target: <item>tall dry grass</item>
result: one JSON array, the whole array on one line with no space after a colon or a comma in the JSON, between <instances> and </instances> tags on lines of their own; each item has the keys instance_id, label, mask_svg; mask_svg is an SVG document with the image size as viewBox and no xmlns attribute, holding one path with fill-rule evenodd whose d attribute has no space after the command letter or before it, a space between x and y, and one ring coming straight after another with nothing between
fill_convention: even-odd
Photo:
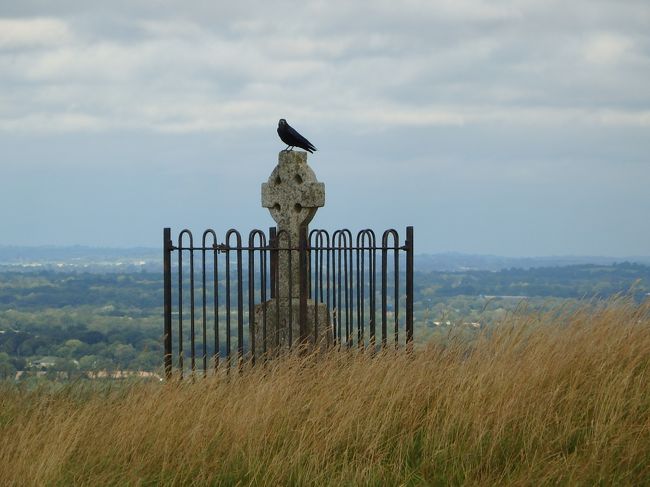
<instances>
[{"instance_id":1,"label":"tall dry grass","mask_svg":"<svg viewBox=\"0 0 650 487\"><path fill-rule=\"evenodd\" d=\"M30 392L7 386L2 389L0 417L0 477L5 485L249 485L432 485L465 484L500 485L579 484L650 485L650 307L619 300L602 307L589 306L539 315L511 316L497 328L471 342L451 339L443 344L432 343L410 355L402 353L369 354L336 352L317 357L289 357L229 378L169 384L137 384L104 390L79 384L53 391L46 388Z\"/></svg>"}]
</instances>

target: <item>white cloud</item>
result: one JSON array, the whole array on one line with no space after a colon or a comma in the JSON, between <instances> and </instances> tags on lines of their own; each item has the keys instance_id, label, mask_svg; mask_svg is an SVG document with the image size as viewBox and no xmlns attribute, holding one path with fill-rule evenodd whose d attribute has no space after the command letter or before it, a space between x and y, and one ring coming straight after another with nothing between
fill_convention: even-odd
<instances>
[{"instance_id":1,"label":"white cloud","mask_svg":"<svg viewBox=\"0 0 650 487\"><path fill-rule=\"evenodd\" d=\"M70 42L73 36L67 24L63 21L58 19L44 18L12 19L4 18L0 18L0 50L10 49L44 47L51 47L56 46Z\"/></svg>"},{"instance_id":2,"label":"white cloud","mask_svg":"<svg viewBox=\"0 0 650 487\"><path fill-rule=\"evenodd\" d=\"M601 64L608 64L620 62L630 48L632 44L631 40L621 35L603 34L599 34L592 37L587 43L585 47L585 57L590 62Z\"/></svg>"},{"instance_id":3,"label":"white cloud","mask_svg":"<svg viewBox=\"0 0 650 487\"><path fill-rule=\"evenodd\" d=\"M163 10L145 1L135 2L130 16L127 4L116 4L112 15L85 7L78 16L70 12L52 18L0 18L0 131L105 130L128 127L157 131L205 131L267 123L282 114L308 118L326 124L366 125L378 128L397 125L434 126L501 123L549 124L564 123L647 126L650 89L641 81L650 78L649 48L641 20L650 10L642 4L579 3L561 10L556 2L412 1L402 2L309 2L299 5L248 2L223 6L173 6Z\"/></svg>"},{"instance_id":4,"label":"white cloud","mask_svg":"<svg viewBox=\"0 0 650 487\"><path fill-rule=\"evenodd\" d=\"M10 132L26 132L49 133L74 132L95 132L116 127L111 127L104 119L81 113L32 113L26 116L0 120L0 130Z\"/></svg>"}]
</instances>

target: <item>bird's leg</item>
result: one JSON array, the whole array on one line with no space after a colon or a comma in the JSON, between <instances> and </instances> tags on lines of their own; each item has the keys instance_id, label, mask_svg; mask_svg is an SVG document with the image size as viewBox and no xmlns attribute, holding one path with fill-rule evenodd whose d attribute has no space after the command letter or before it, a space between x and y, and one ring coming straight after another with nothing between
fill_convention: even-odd
<instances>
[{"instance_id":1,"label":"bird's leg","mask_svg":"<svg viewBox=\"0 0 650 487\"><path fill-rule=\"evenodd\" d=\"M286 152L290 151L290 147L292 146L287 145L287 147L283 150Z\"/></svg>"}]
</instances>

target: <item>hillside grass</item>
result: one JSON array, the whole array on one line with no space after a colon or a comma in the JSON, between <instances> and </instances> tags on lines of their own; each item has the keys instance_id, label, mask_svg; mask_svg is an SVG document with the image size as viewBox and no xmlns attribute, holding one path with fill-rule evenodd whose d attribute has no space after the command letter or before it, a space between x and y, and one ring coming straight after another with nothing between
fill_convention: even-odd
<instances>
[{"instance_id":1,"label":"hillside grass","mask_svg":"<svg viewBox=\"0 0 650 487\"><path fill-rule=\"evenodd\" d=\"M540 314L517 314L472 340L450 338L407 353L334 352L310 357L289 356L238 374L169 384L140 383L108 387L82 383L30 391L8 384L0 389L0 477L4 485L577 485L650 485L650 303L639 306L620 298L603 306L598 304Z\"/></svg>"}]
</instances>

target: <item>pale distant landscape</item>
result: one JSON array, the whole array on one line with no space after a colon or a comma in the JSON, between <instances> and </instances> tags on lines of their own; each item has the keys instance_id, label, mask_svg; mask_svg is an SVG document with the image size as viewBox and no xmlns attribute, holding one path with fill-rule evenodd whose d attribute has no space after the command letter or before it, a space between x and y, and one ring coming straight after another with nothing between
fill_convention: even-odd
<instances>
[{"instance_id":1,"label":"pale distant landscape","mask_svg":"<svg viewBox=\"0 0 650 487\"><path fill-rule=\"evenodd\" d=\"M156 249L103 249L80 247L12 248L0 246L0 377L34 385L49 380L119 380L137 376L157 379L162 376L162 276L161 257ZM620 295L628 296L633 302L642 303L650 292L650 267L642 263L620 262L613 258L571 258L571 265L558 265L570 258L509 259L502 257L454 254L416 255L414 283L414 309L416 346L423 347L431 340L446 340L451 336L473 337L499 323L511 313L525 311L531 313L569 306L594 305Z\"/></svg>"}]
</instances>

